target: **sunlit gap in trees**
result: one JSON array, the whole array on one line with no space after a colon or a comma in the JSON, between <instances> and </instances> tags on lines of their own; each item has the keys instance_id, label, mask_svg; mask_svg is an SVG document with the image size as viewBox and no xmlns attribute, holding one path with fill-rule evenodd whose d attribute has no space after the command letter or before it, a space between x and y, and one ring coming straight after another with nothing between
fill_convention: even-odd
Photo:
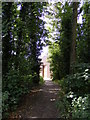
<instances>
[{"instance_id":1,"label":"sunlit gap in trees","mask_svg":"<svg viewBox=\"0 0 90 120\"><path fill-rule=\"evenodd\" d=\"M53 29L52 24L51 26L51 22L54 22L52 20L46 17L44 17L48 14L43 11L41 19L45 22L45 25L44 25L46 29L49 28L49 29ZM53 5L50 6L46 8L49 10L52 9L53 11L51 12L55 13L56 9L55 11L54 3L58 2L60 1L54 1L56 0L52 1L54 0L48 0L48 3ZM41 52L41 56L39 57L41 57L47 54L48 52L48 46L43 47L43 50ZM56 28L55 28L53 33L49 33L51 34L51 37L52 35L54 39L58 34L59 36L59 33ZM82 23L82 17L83 11L82 13L78 15L77 22L78 23ZM20 3L17 7L17 10L20 10L21 9L21 5ZM80 9L81 6L82 8L83 2L83 1L81 1L79 9ZM45 38L47 39L52 42L53 42L53 39L51 38ZM59 21L57 20L59 19L56 19L53 15L53 20ZM64 0L62 3L63 4L65 4ZM58 27L60 28L60 24Z\"/></svg>"},{"instance_id":2,"label":"sunlit gap in trees","mask_svg":"<svg viewBox=\"0 0 90 120\"><path fill-rule=\"evenodd\" d=\"M59 21L59 19L56 19L55 16L51 16L54 17L52 19L50 18L45 17L48 15L46 14L48 13L44 12L42 18L41 18L45 23L44 27L45 25L45 29L51 29L52 30L53 29L53 25L50 24L53 23L53 20ZM58 0L56 1L57 0L52 1L54 0L50 0L48 1L51 6L48 6L47 8L49 11L55 14L56 14L55 11L56 11L55 8L54 3L59 2ZM54 32L49 34L54 38L46 38L48 40L52 42L53 42L53 39L55 39L56 36L60 34L58 30L55 28L54 27ZM40 57L42 57L48 53L48 46L45 46L45 48L44 46ZM77 19L77 23L83 24L82 23L82 19L83 11L78 15ZM83 3L83 1L81 0L78 10L82 7ZM61 1L64 6L65 2L66 1ZM60 24L59 23L58 28L60 28ZM53 11L51 11L51 10L52 10Z\"/></svg>"},{"instance_id":3,"label":"sunlit gap in trees","mask_svg":"<svg viewBox=\"0 0 90 120\"><path fill-rule=\"evenodd\" d=\"M21 5L20 3L17 7L17 10L20 10L21 9Z\"/></svg>"},{"instance_id":4,"label":"sunlit gap in trees","mask_svg":"<svg viewBox=\"0 0 90 120\"><path fill-rule=\"evenodd\" d=\"M82 19L83 11L78 15L77 19L77 23L83 24L82 23ZM79 10L82 6L83 5L83 1L81 0L80 5L78 9Z\"/></svg>"}]
</instances>

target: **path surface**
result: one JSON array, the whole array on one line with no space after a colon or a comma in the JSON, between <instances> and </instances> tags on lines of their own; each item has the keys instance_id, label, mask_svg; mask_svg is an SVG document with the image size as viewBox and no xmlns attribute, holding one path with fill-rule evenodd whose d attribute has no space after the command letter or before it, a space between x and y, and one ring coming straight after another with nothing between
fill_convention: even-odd
<instances>
[{"instance_id":1,"label":"path surface","mask_svg":"<svg viewBox=\"0 0 90 120\"><path fill-rule=\"evenodd\" d=\"M58 93L60 89L59 90L59 86L51 81L45 81L44 85L40 87L38 87L38 88L31 91L30 94L29 94L22 99L22 102L21 107L18 108L17 112L12 115L12 118L18 118L16 117L21 118L59 118L59 113L56 106L56 103L58 99Z\"/></svg>"}]
</instances>

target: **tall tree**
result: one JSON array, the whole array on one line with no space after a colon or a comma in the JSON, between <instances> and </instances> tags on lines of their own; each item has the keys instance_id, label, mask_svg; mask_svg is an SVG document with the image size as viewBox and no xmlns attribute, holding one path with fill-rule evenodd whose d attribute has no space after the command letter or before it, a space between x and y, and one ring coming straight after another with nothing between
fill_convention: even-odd
<instances>
[{"instance_id":1,"label":"tall tree","mask_svg":"<svg viewBox=\"0 0 90 120\"><path fill-rule=\"evenodd\" d=\"M48 27L47 28L49 32L49 37L48 35L49 40L49 42L52 38L51 45L49 45L52 50L51 58L51 64L54 69L53 69L55 73L54 76L55 76L56 73L56 77L53 78L55 78L60 79L66 75L69 74L70 64L70 54L71 40L72 24L72 8L70 4L66 2L65 4L60 4L62 3L58 2L54 4L49 6L48 11L46 17L50 19L49 21L50 21L49 25L47 24ZM56 57L58 53L58 63L57 62L57 57L55 60L55 55ZM55 64L58 64L57 66L58 70L56 70ZM56 46L59 46L55 48L55 52L53 49ZM60 53L59 55L58 52L58 48L60 52ZM51 9L54 11L53 13L51 10ZM54 62L53 64L52 62L53 60ZM54 47L52 47L53 45ZM56 59L56 63L55 61ZM57 77L58 75L58 78Z\"/></svg>"},{"instance_id":2,"label":"tall tree","mask_svg":"<svg viewBox=\"0 0 90 120\"><path fill-rule=\"evenodd\" d=\"M85 53L86 61L84 62L90 63L90 1L88 2L86 2L83 7L84 9L83 22L83 31L84 39L86 42L86 47L85 45L86 51L86 55Z\"/></svg>"},{"instance_id":3,"label":"tall tree","mask_svg":"<svg viewBox=\"0 0 90 120\"><path fill-rule=\"evenodd\" d=\"M82 12L83 10L82 15L82 23L78 23L77 30L77 42L75 43L77 43L76 47L77 45L77 61L80 62L85 63L89 63L90 61L90 51L89 53L90 49L89 51L90 47L89 48L90 44L90 41L89 43L90 39L90 24L89 19L90 21L90 17L89 13L90 15L89 8L90 10L89 6L90 8L90 2L85 2L84 4L83 2L82 8Z\"/></svg>"},{"instance_id":4,"label":"tall tree","mask_svg":"<svg viewBox=\"0 0 90 120\"><path fill-rule=\"evenodd\" d=\"M18 3L8 2L4 2L6 3L2 3L2 19L3 23L2 28L2 48L3 56L2 54L3 65L2 63L3 71L3 96L3 113L5 114L8 110L9 108L11 111L12 106L16 105L19 100L21 95L24 93L26 93L31 89L32 85L34 85L39 83L39 79L40 61L39 56L40 56L44 40L43 42L43 40L45 32L44 27L44 23L41 19L40 17L42 17L43 5L45 3L37 2L22 2Z\"/></svg>"},{"instance_id":5,"label":"tall tree","mask_svg":"<svg viewBox=\"0 0 90 120\"><path fill-rule=\"evenodd\" d=\"M8 63L10 59L12 50L11 43L12 45L12 35L11 31L12 21L12 3L2 3L2 8L5 8L3 9L2 10L2 14L3 12L2 17L2 52L3 50L2 59L2 71L3 73L1 74L5 75L8 71L9 67L8 69Z\"/></svg>"},{"instance_id":6,"label":"tall tree","mask_svg":"<svg viewBox=\"0 0 90 120\"><path fill-rule=\"evenodd\" d=\"M28 59L30 63L31 69L33 76L36 76L33 78L33 82L36 83L40 82L39 81L40 64L40 60L39 57L41 53L40 54L40 50L42 50L42 45L43 45L42 43L43 37L45 33L44 32L44 22L39 18L42 16L42 12L41 14L43 5L42 3L29 3L31 4L26 3L28 4L28 8L27 13L28 13L26 17L27 18L26 22L27 22L26 24L28 32L28 36L30 41L29 42L28 51L27 49L28 53Z\"/></svg>"},{"instance_id":7,"label":"tall tree","mask_svg":"<svg viewBox=\"0 0 90 120\"><path fill-rule=\"evenodd\" d=\"M70 73L72 73L73 72L72 67L72 65L74 65L76 61L76 39L77 33L76 35L77 22L77 13L78 3L77 2L73 2L73 12L72 25L72 35L71 48L70 61Z\"/></svg>"}]
</instances>

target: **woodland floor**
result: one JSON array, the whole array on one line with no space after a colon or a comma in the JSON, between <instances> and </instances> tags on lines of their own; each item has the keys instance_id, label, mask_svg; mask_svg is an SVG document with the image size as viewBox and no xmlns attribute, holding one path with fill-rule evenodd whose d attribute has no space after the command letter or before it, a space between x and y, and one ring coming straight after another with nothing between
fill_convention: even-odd
<instances>
[{"instance_id":1,"label":"woodland floor","mask_svg":"<svg viewBox=\"0 0 90 120\"><path fill-rule=\"evenodd\" d=\"M11 118L59 118L59 112L56 106L58 99L58 94L60 90L59 86L55 83L54 83L51 81L47 80L43 85L36 88L31 91L30 92L30 93L26 95L26 96L22 98L20 105L16 111L17 112L15 112L11 114Z\"/></svg>"}]
</instances>

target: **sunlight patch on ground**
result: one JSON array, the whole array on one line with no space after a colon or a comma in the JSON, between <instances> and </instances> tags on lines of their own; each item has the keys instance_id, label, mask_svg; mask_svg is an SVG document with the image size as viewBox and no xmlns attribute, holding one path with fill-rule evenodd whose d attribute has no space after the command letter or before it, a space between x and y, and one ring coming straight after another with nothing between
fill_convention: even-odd
<instances>
[{"instance_id":1,"label":"sunlight patch on ground","mask_svg":"<svg viewBox=\"0 0 90 120\"><path fill-rule=\"evenodd\" d=\"M42 89L34 89L36 90L31 90L32 93L40 92L44 90Z\"/></svg>"},{"instance_id":2,"label":"sunlight patch on ground","mask_svg":"<svg viewBox=\"0 0 90 120\"><path fill-rule=\"evenodd\" d=\"M29 117L32 118L39 118L37 117Z\"/></svg>"},{"instance_id":3,"label":"sunlight patch on ground","mask_svg":"<svg viewBox=\"0 0 90 120\"><path fill-rule=\"evenodd\" d=\"M56 88L54 89L50 89L48 90L55 91L59 91L60 89L61 88Z\"/></svg>"},{"instance_id":4,"label":"sunlight patch on ground","mask_svg":"<svg viewBox=\"0 0 90 120\"><path fill-rule=\"evenodd\" d=\"M60 89L49 89L49 93L56 94L58 93L56 92L61 90Z\"/></svg>"}]
</instances>

